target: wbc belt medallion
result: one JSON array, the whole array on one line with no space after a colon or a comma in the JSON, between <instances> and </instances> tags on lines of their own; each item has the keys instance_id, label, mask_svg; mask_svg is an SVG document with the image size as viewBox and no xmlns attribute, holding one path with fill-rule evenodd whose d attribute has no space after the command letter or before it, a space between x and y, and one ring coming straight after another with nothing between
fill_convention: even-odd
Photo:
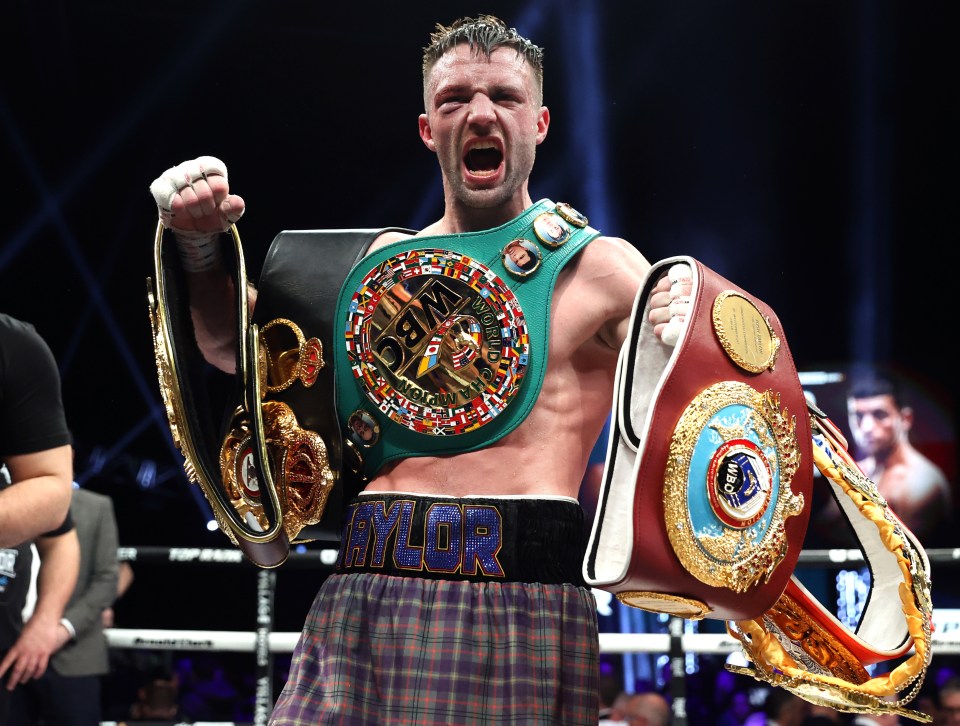
<instances>
[{"instance_id":1,"label":"wbc belt medallion","mask_svg":"<svg viewBox=\"0 0 960 726\"><path fill-rule=\"evenodd\" d=\"M701 582L743 593L770 576L787 553L786 519L802 513L804 498L791 490L791 482L800 464L800 454L793 420L779 406L779 395L769 391L763 393L737 381L723 381L706 388L686 407L673 433L665 477L663 497L668 534L672 545L683 566Z\"/></svg>"},{"instance_id":2,"label":"wbc belt medallion","mask_svg":"<svg viewBox=\"0 0 960 726\"><path fill-rule=\"evenodd\" d=\"M345 338L351 370L369 400L389 420L415 432L437 436L459 435L478 429L499 415L517 394L529 362L529 331L518 300L502 279L483 262L451 250L430 248L405 251L389 258L368 272L353 291L346 317Z\"/></svg>"}]
</instances>

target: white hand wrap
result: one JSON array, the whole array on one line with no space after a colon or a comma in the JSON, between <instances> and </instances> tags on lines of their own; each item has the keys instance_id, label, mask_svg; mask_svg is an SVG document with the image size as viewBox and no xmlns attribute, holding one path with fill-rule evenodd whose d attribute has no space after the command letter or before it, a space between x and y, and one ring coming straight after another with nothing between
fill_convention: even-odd
<instances>
[{"instance_id":1,"label":"white hand wrap","mask_svg":"<svg viewBox=\"0 0 960 726\"><path fill-rule=\"evenodd\" d=\"M170 212L173 200L180 191L193 184L196 180L205 179L211 175L220 175L227 179L227 170L225 164L214 156L202 156L182 163L167 170L151 183L150 190L161 212Z\"/></svg>"},{"instance_id":2,"label":"white hand wrap","mask_svg":"<svg viewBox=\"0 0 960 726\"><path fill-rule=\"evenodd\" d=\"M662 341L671 346L676 345L686 325L687 312L691 303L692 283L692 272L690 266L684 263L679 263L670 267L668 274L671 284L670 294L671 302L669 307L670 319L661 336Z\"/></svg>"},{"instance_id":3,"label":"white hand wrap","mask_svg":"<svg viewBox=\"0 0 960 726\"><path fill-rule=\"evenodd\" d=\"M220 262L220 255L221 247L219 233L186 233L174 231L176 241L181 263L185 271L193 273L206 271L218 267Z\"/></svg>"},{"instance_id":4,"label":"white hand wrap","mask_svg":"<svg viewBox=\"0 0 960 726\"><path fill-rule=\"evenodd\" d=\"M167 227L173 229L183 267L188 272L202 272L217 267L219 263L220 249L219 232L204 232L189 230L179 230L172 227L172 201L184 189L192 186L194 182L212 175L219 175L227 179L227 170L225 164L216 157L202 156L195 159L189 160L167 170L151 183L150 190L157 204L160 221Z\"/></svg>"}]
</instances>

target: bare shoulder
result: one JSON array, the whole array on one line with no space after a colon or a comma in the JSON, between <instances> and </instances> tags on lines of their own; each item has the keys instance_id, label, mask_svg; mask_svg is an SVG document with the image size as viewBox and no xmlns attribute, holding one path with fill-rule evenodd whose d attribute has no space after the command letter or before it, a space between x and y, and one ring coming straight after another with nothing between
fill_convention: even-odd
<instances>
[{"instance_id":1,"label":"bare shoulder","mask_svg":"<svg viewBox=\"0 0 960 726\"><path fill-rule=\"evenodd\" d=\"M627 241L619 237L599 236L580 251L569 275L561 286L559 297L563 310L572 310L571 315L578 319L595 321L590 334L610 349L617 350L626 335L636 296L650 267L650 263L639 250Z\"/></svg>"},{"instance_id":2,"label":"bare shoulder","mask_svg":"<svg viewBox=\"0 0 960 726\"><path fill-rule=\"evenodd\" d=\"M635 292L649 270L651 265L643 254L633 245L623 238L608 236L600 236L593 240L582 250L577 268L578 276L589 284L597 283L609 288L613 293Z\"/></svg>"},{"instance_id":3,"label":"bare shoulder","mask_svg":"<svg viewBox=\"0 0 960 726\"><path fill-rule=\"evenodd\" d=\"M904 467L904 478L910 482L911 488L923 488L950 492L950 484L943 470L932 460L915 449L910 449Z\"/></svg>"}]
</instances>

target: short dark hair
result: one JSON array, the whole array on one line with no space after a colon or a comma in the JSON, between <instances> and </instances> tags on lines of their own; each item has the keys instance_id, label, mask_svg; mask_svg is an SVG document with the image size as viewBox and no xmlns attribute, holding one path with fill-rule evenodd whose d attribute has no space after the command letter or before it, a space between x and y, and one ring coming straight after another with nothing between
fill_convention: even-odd
<instances>
[{"instance_id":1,"label":"short dark hair","mask_svg":"<svg viewBox=\"0 0 960 726\"><path fill-rule=\"evenodd\" d=\"M899 384L893 376L880 371L861 371L852 377L848 390L848 398L860 399L886 395L891 397L897 408L902 408L905 404Z\"/></svg>"},{"instance_id":2,"label":"short dark hair","mask_svg":"<svg viewBox=\"0 0 960 726\"><path fill-rule=\"evenodd\" d=\"M423 49L423 58L422 67L424 87L430 71L439 59L452 48L461 43L467 43L475 53L489 58L494 49L501 47L511 47L533 68L541 100L543 88L543 50L528 39L518 33L516 29L506 25L504 21L495 16L486 14L475 17L461 17L448 26L437 23L435 31L430 35L430 44Z\"/></svg>"}]
</instances>

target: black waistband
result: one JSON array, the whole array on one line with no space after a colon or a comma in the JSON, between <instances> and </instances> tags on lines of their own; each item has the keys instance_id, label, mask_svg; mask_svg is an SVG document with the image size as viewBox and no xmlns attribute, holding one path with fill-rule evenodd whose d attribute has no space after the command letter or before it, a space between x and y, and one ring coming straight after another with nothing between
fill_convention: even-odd
<instances>
[{"instance_id":1,"label":"black waistband","mask_svg":"<svg viewBox=\"0 0 960 726\"><path fill-rule=\"evenodd\" d=\"M336 568L340 573L359 572L449 580L530 582L584 585L581 569L587 535L582 508L575 501L551 499L440 498L399 494L359 496L347 506Z\"/></svg>"}]
</instances>

